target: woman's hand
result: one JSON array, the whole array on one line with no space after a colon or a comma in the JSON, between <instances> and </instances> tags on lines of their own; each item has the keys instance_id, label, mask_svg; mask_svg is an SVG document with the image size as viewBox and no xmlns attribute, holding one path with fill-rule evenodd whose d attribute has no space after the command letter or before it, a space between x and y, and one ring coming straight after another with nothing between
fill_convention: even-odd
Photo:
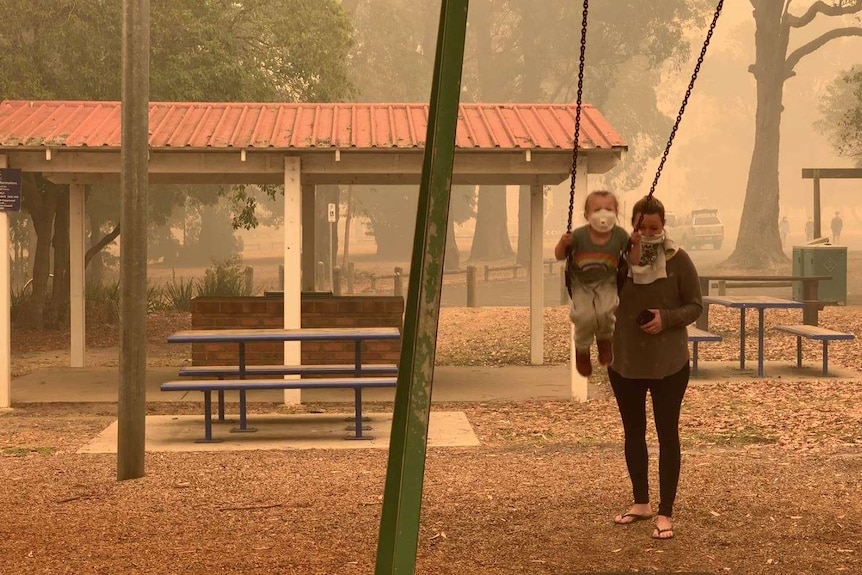
<instances>
[{"instance_id":1,"label":"woman's hand","mask_svg":"<svg viewBox=\"0 0 862 575\"><path fill-rule=\"evenodd\" d=\"M656 309L650 309L649 311L653 312L654 316L651 321L641 326L641 329L645 332L654 335L659 334L663 329L662 318L660 310Z\"/></svg>"}]
</instances>

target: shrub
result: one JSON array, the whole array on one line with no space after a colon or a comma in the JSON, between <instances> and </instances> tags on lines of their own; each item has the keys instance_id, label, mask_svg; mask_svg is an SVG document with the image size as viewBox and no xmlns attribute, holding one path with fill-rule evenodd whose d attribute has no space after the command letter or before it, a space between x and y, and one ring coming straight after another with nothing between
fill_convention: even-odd
<instances>
[{"instance_id":1,"label":"shrub","mask_svg":"<svg viewBox=\"0 0 862 575\"><path fill-rule=\"evenodd\" d=\"M215 296L251 296L252 286L246 285L244 273L239 256L233 256L220 261L215 261L211 267L206 270L204 280L195 286L195 292L198 297Z\"/></svg>"},{"instance_id":2,"label":"shrub","mask_svg":"<svg viewBox=\"0 0 862 575\"><path fill-rule=\"evenodd\" d=\"M195 292L196 283L193 277L187 281L182 277L178 281L174 272L172 272L172 277L171 282L165 284L163 291L163 295L165 304L168 308L180 311L190 311L191 305L191 300Z\"/></svg>"}]
</instances>

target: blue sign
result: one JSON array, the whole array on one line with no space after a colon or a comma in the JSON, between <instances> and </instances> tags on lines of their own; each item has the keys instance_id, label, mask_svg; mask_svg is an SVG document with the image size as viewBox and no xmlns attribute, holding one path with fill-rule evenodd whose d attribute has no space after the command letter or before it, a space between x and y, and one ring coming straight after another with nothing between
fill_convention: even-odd
<instances>
[{"instance_id":1,"label":"blue sign","mask_svg":"<svg viewBox=\"0 0 862 575\"><path fill-rule=\"evenodd\" d=\"M22 182L22 170L14 168L0 168L0 212L17 212L21 210Z\"/></svg>"}]
</instances>

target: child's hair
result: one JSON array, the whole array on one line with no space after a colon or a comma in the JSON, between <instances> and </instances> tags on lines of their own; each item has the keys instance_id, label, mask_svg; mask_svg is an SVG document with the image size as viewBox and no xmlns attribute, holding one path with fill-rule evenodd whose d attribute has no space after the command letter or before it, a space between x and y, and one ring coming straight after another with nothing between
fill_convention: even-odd
<instances>
[{"instance_id":1,"label":"child's hair","mask_svg":"<svg viewBox=\"0 0 862 575\"><path fill-rule=\"evenodd\" d=\"M634 204L632 212L632 225L636 227L638 223L636 219L641 215L658 215L663 225L665 224L665 209L661 201L654 197L646 196Z\"/></svg>"},{"instance_id":2,"label":"child's hair","mask_svg":"<svg viewBox=\"0 0 862 575\"><path fill-rule=\"evenodd\" d=\"M584 213L586 217L589 213L590 203L593 198L612 198L614 205L614 212L619 212L619 203L615 194L608 190L594 190L587 195L584 205Z\"/></svg>"}]
</instances>

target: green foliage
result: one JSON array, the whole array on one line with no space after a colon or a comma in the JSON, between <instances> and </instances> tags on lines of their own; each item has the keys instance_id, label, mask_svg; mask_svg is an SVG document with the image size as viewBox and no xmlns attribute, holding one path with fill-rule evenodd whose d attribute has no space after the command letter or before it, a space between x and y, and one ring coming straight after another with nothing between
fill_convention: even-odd
<instances>
[{"instance_id":1,"label":"green foliage","mask_svg":"<svg viewBox=\"0 0 862 575\"><path fill-rule=\"evenodd\" d=\"M196 282L194 278L190 278L187 282L185 278L177 279L174 271L171 281L163 286L163 299L167 308L182 311L190 311L191 304L191 300L195 292Z\"/></svg>"},{"instance_id":2,"label":"green foliage","mask_svg":"<svg viewBox=\"0 0 862 575\"><path fill-rule=\"evenodd\" d=\"M244 271L239 257L234 256L220 261L215 261L211 267L206 270L203 281L195 285L194 290L197 297L218 296L247 296L252 294L252 286L246 284Z\"/></svg>"},{"instance_id":3,"label":"green foliage","mask_svg":"<svg viewBox=\"0 0 862 575\"><path fill-rule=\"evenodd\" d=\"M14 324L21 314L24 313L32 298L32 291L29 284L25 284L24 286L20 287L13 285L11 290L10 315L11 322Z\"/></svg>"},{"instance_id":4,"label":"green foliage","mask_svg":"<svg viewBox=\"0 0 862 575\"><path fill-rule=\"evenodd\" d=\"M853 158L858 166L862 166L862 66L856 66L843 73L828 86L820 107L822 119L816 123L819 130L828 135L833 146L837 153L842 156Z\"/></svg>"},{"instance_id":5,"label":"green foliage","mask_svg":"<svg viewBox=\"0 0 862 575\"><path fill-rule=\"evenodd\" d=\"M112 324L116 325L119 321L120 293L120 283L117 279L116 281L87 281L85 290L86 312L87 321L90 322Z\"/></svg>"}]
</instances>

